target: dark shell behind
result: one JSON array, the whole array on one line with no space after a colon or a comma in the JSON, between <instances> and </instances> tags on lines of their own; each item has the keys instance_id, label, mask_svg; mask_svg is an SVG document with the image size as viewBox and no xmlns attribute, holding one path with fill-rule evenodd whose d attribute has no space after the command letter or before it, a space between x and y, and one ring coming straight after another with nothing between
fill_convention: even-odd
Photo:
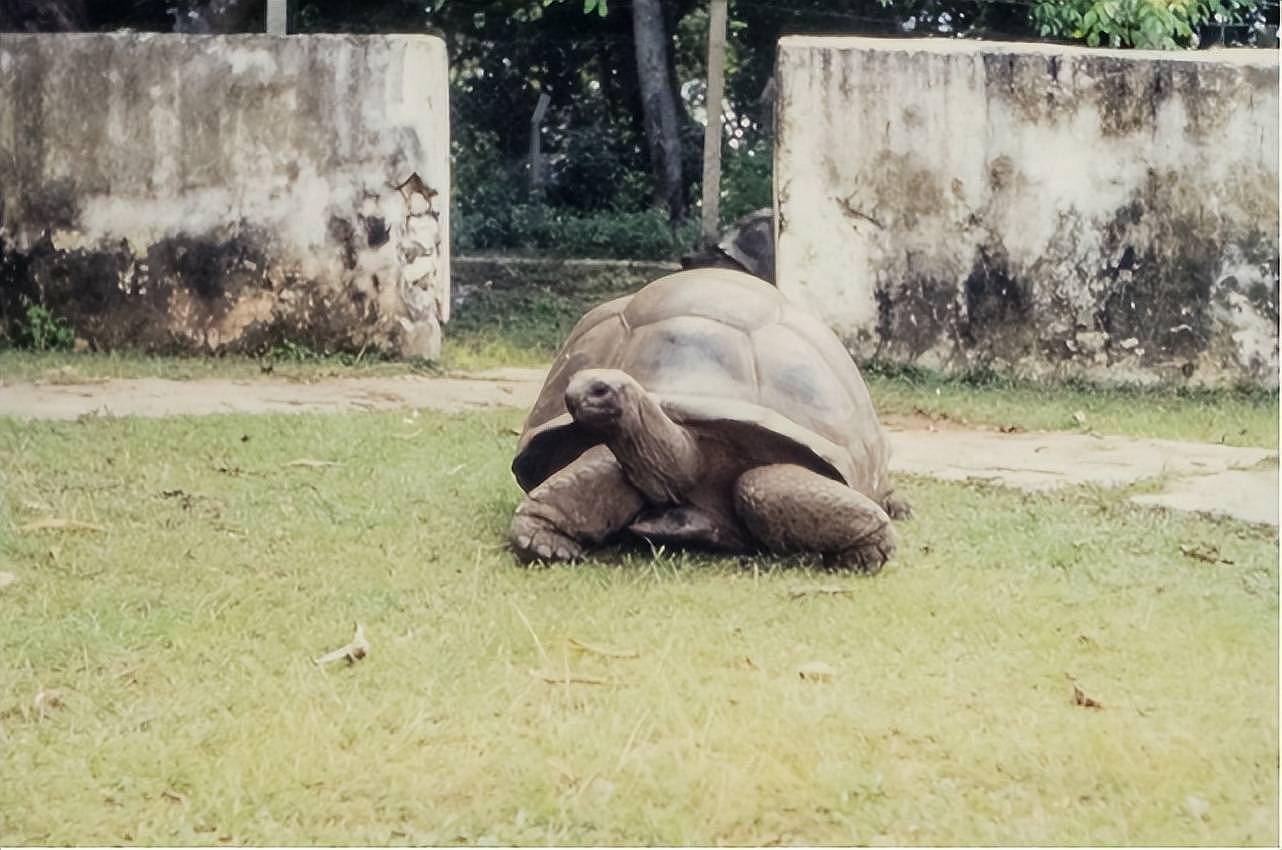
<instances>
[{"instance_id":1,"label":"dark shell behind","mask_svg":"<svg viewBox=\"0 0 1282 850\"><path fill-rule=\"evenodd\" d=\"M864 381L846 349L827 326L791 303L773 286L747 274L725 269L698 269L665 276L635 293L595 307L580 320L558 353L539 398L526 420L513 468L522 487L528 491L597 441L571 421L563 397L571 377L584 368L614 368L627 372L658 399L670 417L687 424L731 421L760 426L802 445L823 460L832 475L874 498L884 486L889 449Z\"/></svg>"}]
</instances>

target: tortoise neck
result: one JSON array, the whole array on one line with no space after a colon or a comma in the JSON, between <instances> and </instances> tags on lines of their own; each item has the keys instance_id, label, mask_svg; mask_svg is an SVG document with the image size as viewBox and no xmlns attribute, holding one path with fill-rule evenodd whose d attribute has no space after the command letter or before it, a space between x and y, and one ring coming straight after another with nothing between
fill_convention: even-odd
<instances>
[{"instance_id":1,"label":"tortoise neck","mask_svg":"<svg viewBox=\"0 0 1282 850\"><path fill-rule=\"evenodd\" d=\"M653 504L674 504L682 502L698 480L701 472L700 454L696 440L689 430L671 419L652 396L643 392L635 396L635 403L625 406L617 425L607 437L606 441L630 480Z\"/></svg>"}]
</instances>

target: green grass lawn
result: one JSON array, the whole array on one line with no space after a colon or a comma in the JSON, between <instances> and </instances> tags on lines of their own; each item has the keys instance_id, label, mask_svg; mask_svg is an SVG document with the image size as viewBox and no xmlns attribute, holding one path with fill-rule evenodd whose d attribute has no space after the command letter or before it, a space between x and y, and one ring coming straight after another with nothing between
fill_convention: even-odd
<instances>
[{"instance_id":1,"label":"green grass lawn","mask_svg":"<svg viewBox=\"0 0 1282 850\"><path fill-rule=\"evenodd\" d=\"M1129 507L1120 491L1081 489L1046 495L906 479L918 516L902 526L902 552L873 579L815 573L796 562L615 551L576 567L518 568L502 543L518 491L508 471L521 411L482 415L351 414L0 424L0 571L15 577L0 593L0 844L612 843L1177 844L1277 845L1278 837L1278 537L1274 530ZM345 643L359 621L372 646L364 661L317 667L311 659ZM804 680L797 670L815 661L832 667L829 680ZM812 585L835 585L847 593L791 595Z\"/></svg>"}]
</instances>

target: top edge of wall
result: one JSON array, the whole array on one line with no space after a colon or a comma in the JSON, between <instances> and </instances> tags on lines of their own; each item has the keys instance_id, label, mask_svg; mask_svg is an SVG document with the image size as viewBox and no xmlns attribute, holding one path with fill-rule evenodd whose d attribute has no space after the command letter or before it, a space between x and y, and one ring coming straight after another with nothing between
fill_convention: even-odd
<instances>
[{"instance_id":1,"label":"top edge of wall","mask_svg":"<svg viewBox=\"0 0 1282 850\"><path fill-rule=\"evenodd\" d=\"M437 35L421 33L389 33L367 34L335 33L292 33L284 36L264 33L204 34L169 33L145 31L119 30L106 32L44 33L0 33L0 42L28 40L65 41L71 40L84 41L104 39L126 39L141 42L150 41L195 42L250 42L300 41L304 40L365 42L390 41L419 42L445 45L444 39Z\"/></svg>"},{"instance_id":2,"label":"top edge of wall","mask_svg":"<svg viewBox=\"0 0 1282 850\"><path fill-rule=\"evenodd\" d=\"M1279 51L1274 48L1223 48L1184 50L1150 50L1095 48L1073 45L1021 42L989 41L940 37L913 37L827 36L793 36L783 36L779 42L779 51L820 49L842 51L878 51L899 53L962 54L1020 54L1036 56L1068 56L1101 57L1124 60L1152 60L1196 63L1212 62L1275 68L1279 66Z\"/></svg>"}]
</instances>

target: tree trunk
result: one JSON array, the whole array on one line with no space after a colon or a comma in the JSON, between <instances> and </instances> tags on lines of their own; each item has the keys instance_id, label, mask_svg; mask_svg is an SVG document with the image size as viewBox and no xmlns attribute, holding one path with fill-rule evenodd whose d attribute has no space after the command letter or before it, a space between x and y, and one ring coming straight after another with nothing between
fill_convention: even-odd
<instances>
[{"instance_id":1,"label":"tree trunk","mask_svg":"<svg viewBox=\"0 0 1282 850\"><path fill-rule=\"evenodd\" d=\"M646 131L656 183L656 198L667 207L671 220L681 219L685 211L678 114L668 69L669 41L660 0L633 0L631 8L639 85L641 92Z\"/></svg>"}]
</instances>

